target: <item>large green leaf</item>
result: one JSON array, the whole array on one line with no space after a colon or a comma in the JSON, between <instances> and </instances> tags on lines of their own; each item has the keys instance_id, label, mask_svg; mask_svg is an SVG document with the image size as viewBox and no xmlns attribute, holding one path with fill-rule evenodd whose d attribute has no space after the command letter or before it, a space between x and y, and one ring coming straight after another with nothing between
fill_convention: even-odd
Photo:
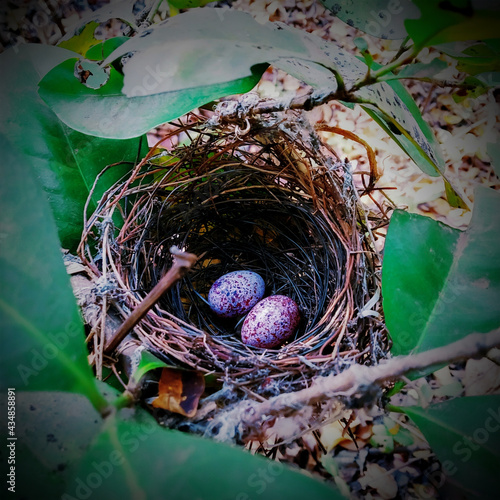
<instances>
[{"instance_id":1,"label":"large green leaf","mask_svg":"<svg viewBox=\"0 0 500 500\"><path fill-rule=\"evenodd\" d=\"M80 395L54 391L28 392L17 392L15 394L16 411L15 426L13 433L16 440L8 440L0 449L0 459L3 465L7 464L6 456L11 452L7 445L15 444L15 498L30 500L53 500L62 496L67 488L68 478L102 428L103 422L98 412L93 408L88 399ZM11 438L7 417L1 421L2 434ZM0 403L1 414L7 416L7 399L5 396Z\"/></svg>"},{"instance_id":2,"label":"large green leaf","mask_svg":"<svg viewBox=\"0 0 500 500\"><path fill-rule=\"evenodd\" d=\"M131 168L139 153L139 140L119 141L104 140L81 134L67 127L37 95L37 83L51 68L70 57L74 57L74 53L58 47L39 45L23 45L18 50L11 49L0 55L0 62L4 76L0 83L0 94L2 101L2 121L0 131L10 141L10 147L20 152L18 169L24 168L24 164L32 165L39 180L47 193L55 218L63 246L72 247L79 241L82 227L84 205L97 175L108 164L125 162L122 166L114 167L101 177L92 198L95 203L107 188ZM97 129L107 127L106 122L101 120L94 123Z\"/></svg>"},{"instance_id":3,"label":"large green leaf","mask_svg":"<svg viewBox=\"0 0 500 500\"><path fill-rule=\"evenodd\" d=\"M77 53L83 55L92 47L102 42L95 38L94 35L95 31L99 24L94 21L90 22L84 26L80 33L67 40L63 40L58 43L58 46L72 51Z\"/></svg>"},{"instance_id":4,"label":"large green leaf","mask_svg":"<svg viewBox=\"0 0 500 500\"><path fill-rule=\"evenodd\" d=\"M475 498L486 500L498 499L498 472L500 468L500 395L457 398L434 405L425 409L418 407L400 408L417 424L441 462L443 469L432 474L428 478L438 491L443 484L446 477L466 493L468 498Z\"/></svg>"},{"instance_id":5,"label":"large green leaf","mask_svg":"<svg viewBox=\"0 0 500 500\"><path fill-rule=\"evenodd\" d=\"M1 388L14 387L18 389L42 390L53 389L80 392L87 395L98 408L105 404L96 389L93 376L87 362L87 354L84 342L84 330L62 259L56 229L49 206L32 170L23 157L12 150L5 139L0 137L2 181L0 185L0 223L1 227L0 252L0 274L2 281L0 292L0 312L3 335L0 359Z\"/></svg>"},{"instance_id":6,"label":"large green leaf","mask_svg":"<svg viewBox=\"0 0 500 500\"><path fill-rule=\"evenodd\" d=\"M392 217L385 245L382 280L386 323L393 342L392 352L396 355L423 351L448 344L474 332L488 332L500 326L500 218L500 193L480 186L475 193L475 206L470 226L463 232L419 215L396 211Z\"/></svg>"},{"instance_id":7,"label":"large green leaf","mask_svg":"<svg viewBox=\"0 0 500 500\"><path fill-rule=\"evenodd\" d=\"M80 498L79 492L98 499L117 498L124 500L191 499L218 500L258 498L264 500L289 499L303 500L304 496L316 499L341 500L342 496L329 485L278 463L252 455L240 449L176 431L160 428L154 419L140 409L135 416L118 415L107 420L105 429L85 456L74 476L74 482L69 485L61 500Z\"/></svg>"},{"instance_id":8,"label":"large green leaf","mask_svg":"<svg viewBox=\"0 0 500 500\"><path fill-rule=\"evenodd\" d=\"M112 53L103 63L107 64L132 51L133 55L124 66L124 82L123 93L130 97L147 95L217 84L251 76L251 67L283 57L294 57L307 59L308 51L304 43L295 31L284 29L284 25L272 23L258 23L248 13L223 9L206 9L198 8L176 16L150 28L129 40Z\"/></svg>"},{"instance_id":9,"label":"large green leaf","mask_svg":"<svg viewBox=\"0 0 500 500\"><path fill-rule=\"evenodd\" d=\"M401 39L406 37L407 33L404 24L405 19L416 17L418 14L418 8L409 0L400 0L391 2L386 0L321 0L321 2L339 18L347 24L378 38L389 39Z\"/></svg>"},{"instance_id":10,"label":"large green leaf","mask_svg":"<svg viewBox=\"0 0 500 500\"><path fill-rule=\"evenodd\" d=\"M363 78L368 70L365 64L333 43L300 30L278 23L258 23L249 15L243 12L218 9L195 9L161 23L130 39L110 54L103 63L114 61L126 54L131 54L124 66L124 82L113 69L109 83L97 91L89 90L74 79L71 64L65 62L48 75L41 83L41 95L64 121L72 127L88 133L110 137L131 137L166 120L175 118L195 106L224 94L249 90L262 72L262 64L269 63L310 84L320 93L331 94L337 87L336 74L340 75L347 90ZM382 82L359 90L354 96L363 100L365 108L373 108L388 131L395 129L402 139L397 142L426 173L434 175L445 170L432 133L421 117L417 107L407 92L399 82ZM95 125L104 119L111 123L104 131Z\"/></svg>"},{"instance_id":11,"label":"large green leaf","mask_svg":"<svg viewBox=\"0 0 500 500\"><path fill-rule=\"evenodd\" d=\"M408 33L415 43L415 48L419 49L428 46L457 41L494 39L498 37L498 28L500 21L500 5L487 0L472 0L465 2L461 0L453 0L445 2L438 0L413 0L420 10L422 16L417 19L406 18L405 25Z\"/></svg>"},{"instance_id":12,"label":"large green leaf","mask_svg":"<svg viewBox=\"0 0 500 500\"><path fill-rule=\"evenodd\" d=\"M243 93L252 89L257 83L265 67L260 67L254 75L240 79L213 85L137 97L127 97L122 93L123 76L112 67L109 81L106 85L96 90L83 86L73 75L74 60L68 60L59 65L47 74L40 84L40 95L45 101L67 125L80 132L106 138L125 139L133 138L145 133L156 126L175 119L197 107L217 98L236 93Z\"/></svg>"}]
</instances>

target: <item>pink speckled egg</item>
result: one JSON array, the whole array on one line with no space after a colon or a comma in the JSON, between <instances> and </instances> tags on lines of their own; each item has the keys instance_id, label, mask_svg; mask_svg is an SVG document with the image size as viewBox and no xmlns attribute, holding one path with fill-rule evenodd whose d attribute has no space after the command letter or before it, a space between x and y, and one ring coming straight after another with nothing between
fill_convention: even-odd
<instances>
[{"instance_id":1,"label":"pink speckled egg","mask_svg":"<svg viewBox=\"0 0 500 500\"><path fill-rule=\"evenodd\" d=\"M210 289L208 296L208 301L211 309L219 316L225 318L232 318L246 314L264 296L265 288L265 284L263 278L255 272L242 270L228 273L222 276L215 281Z\"/></svg>"},{"instance_id":2,"label":"pink speckled egg","mask_svg":"<svg viewBox=\"0 0 500 500\"><path fill-rule=\"evenodd\" d=\"M246 317L242 327L241 334L243 343L254 347L269 348L276 347L292 335L298 326L300 319L300 314L297 304L289 297L282 295L274 295L265 298L256 304Z\"/></svg>"}]
</instances>

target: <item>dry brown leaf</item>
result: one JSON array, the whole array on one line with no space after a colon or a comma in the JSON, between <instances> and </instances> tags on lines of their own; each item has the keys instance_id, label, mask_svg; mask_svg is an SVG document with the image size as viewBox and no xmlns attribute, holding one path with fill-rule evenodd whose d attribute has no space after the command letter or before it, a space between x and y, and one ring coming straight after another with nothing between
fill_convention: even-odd
<instances>
[{"instance_id":1,"label":"dry brown leaf","mask_svg":"<svg viewBox=\"0 0 500 500\"><path fill-rule=\"evenodd\" d=\"M488 394L496 392L500 389L500 366L487 358L483 358L478 360L472 359L468 360L466 365L464 378L463 382L465 387L465 396L472 396Z\"/></svg>"},{"instance_id":2,"label":"dry brown leaf","mask_svg":"<svg viewBox=\"0 0 500 500\"><path fill-rule=\"evenodd\" d=\"M387 470L377 464L372 463L368 463L366 467L366 473L358 480L364 490L368 487L375 489L381 498L388 500L395 498L398 492L398 486L393 476L389 474Z\"/></svg>"},{"instance_id":3,"label":"dry brown leaf","mask_svg":"<svg viewBox=\"0 0 500 500\"><path fill-rule=\"evenodd\" d=\"M173 368L163 368L161 377L159 383L159 397L152 402L153 407L160 408L189 417L193 417L196 413L199 400L205 388L205 383L203 375L198 372Z\"/></svg>"}]
</instances>

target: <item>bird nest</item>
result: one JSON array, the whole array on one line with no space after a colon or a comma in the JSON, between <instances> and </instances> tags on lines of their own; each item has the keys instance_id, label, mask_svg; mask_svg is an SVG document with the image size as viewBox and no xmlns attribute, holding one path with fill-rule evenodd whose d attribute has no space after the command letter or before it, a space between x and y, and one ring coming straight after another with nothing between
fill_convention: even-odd
<instances>
[{"instance_id":1,"label":"bird nest","mask_svg":"<svg viewBox=\"0 0 500 500\"><path fill-rule=\"evenodd\" d=\"M211 128L199 121L183 128L189 143L171 150L153 149L129 177L118 182L104 195L98 208L86 223L80 254L99 274L104 275L113 292L109 300L125 315L136 307L172 265L171 247L175 246L200 257L190 272L165 293L135 328L134 332L146 347L173 365L192 368L261 394L302 388L312 376L342 369L356 362L373 364L383 354L385 339L383 324L379 312L379 261L366 213L361 206L349 163L341 160L321 142L315 132L288 120L273 126L254 126L242 136L233 128ZM235 270L250 270L262 275L266 285L266 295L288 295L299 305L301 322L294 336L278 348L265 349L244 345L239 332L242 321L221 319L212 312L207 303L208 290L218 277Z\"/></svg>"}]
</instances>

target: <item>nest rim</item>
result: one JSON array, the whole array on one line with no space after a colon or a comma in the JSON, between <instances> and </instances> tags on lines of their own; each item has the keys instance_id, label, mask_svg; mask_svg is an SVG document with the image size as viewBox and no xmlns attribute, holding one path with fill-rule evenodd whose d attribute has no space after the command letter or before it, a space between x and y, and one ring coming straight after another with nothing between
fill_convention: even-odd
<instances>
[{"instance_id":1,"label":"nest rim","mask_svg":"<svg viewBox=\"0 0 500 500\"><path fill-rule=\"evenodd\" d=\"M379 260L364 217L359 208L359 200L348 163L338 161L317 140L317 136L293 123L278 127L254 127L242 137L234 134L234 129L206 129L206 123L197 121L184 128L191 140L190 144L167 152L173 163L161 166L148 161L130 177L115 184L102 198L114 198L114 203L102 203L87 223L80 247L82 257L101 273L90 249L91 230L96 234L110 274L117 278L123 310L132 310L172 262L168 252L172 242L198 255L197 251L179 231L177 242L158 238L145 253L144 244L150 241L156 223L158 234L167 210L192 196L217 209L221 199L229 204L252 200L241 195L252 191L252 185L235 191L232 182L239 183L250 178L255 182L254 191L267 192L267 200L254 197L252 202L270 204L271 199L282 205L305 213L317 231L321 225L322 238L335 246L336 271L345 276L344 281L337 276L334 289L322 288L322 309L310 323L308 330L276 349L266 349L244 345L239 336L220 335L169 306L169 302L157 304L134 330L139 338L150 349L183 366L214 374L221 379L229 377L237 383L253 385L264 376L282 378L310 372L325 374L340 367L373 356L369 337L375 330L382 336L384 328L377 315L362 317L359 313L379 287ZM117 208L126 219L120 230L112 231L112 215ZM213 193L217 176L228 178L224 190ZM196 276L191 275L175 287L178 293L186 283L191 286ZM141 286L141 279L148 273L153 276L149 287ZM147 266L148 258L155 264L157 276ZM268 187L264 190L259 178L265 179ZM196 217L188 212L187 218L193 223ZM338 249L345 253L338 263ZM134 196L136 201L118 204ZM208 197L203 200L203 191L208 189ZM160 261L154 261L160 247ZM231 199L228 193L236 193L238 197ZM257 271L244 265L242 269ZM192 209L199 212L199 204ZM274 177L273 186L268 180Z\"/></svg>"}]
</instances>

